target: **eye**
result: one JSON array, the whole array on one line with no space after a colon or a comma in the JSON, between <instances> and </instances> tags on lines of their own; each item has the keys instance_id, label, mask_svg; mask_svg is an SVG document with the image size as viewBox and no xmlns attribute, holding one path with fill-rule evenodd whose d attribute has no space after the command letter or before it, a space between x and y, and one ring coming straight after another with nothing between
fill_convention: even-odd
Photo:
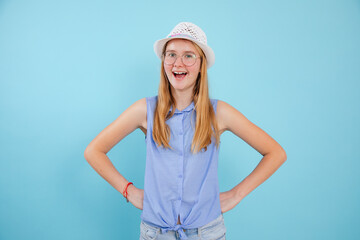
<instances>
[{"instance_id":1,"label":"eye","mask_svg":"<svg viewBox=\"0 0 360 240\"><path fill-rule=\"evenodd\" d=\"M188 58L195 58L195 55L191 54L186 54L185 57Z\"/></svg>"},{"instance_id":2,"label":"eye","mask_svg":"<svg viewBox=\"0 0 360 240\"><path fill-rule=\"evenodd\" d=\"M168 57L173 57L171 58L176 57L176 54L174 53L170 53L172 52L168 53L167 54Z\"/></svg>"}]
</instances>

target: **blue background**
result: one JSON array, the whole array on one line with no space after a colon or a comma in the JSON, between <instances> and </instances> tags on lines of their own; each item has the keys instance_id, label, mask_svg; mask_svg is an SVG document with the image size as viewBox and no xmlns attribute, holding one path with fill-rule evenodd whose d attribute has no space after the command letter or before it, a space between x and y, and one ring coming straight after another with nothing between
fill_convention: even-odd
<instances>
[{"instance_id":1,"label":"blue background","mask_svg":"<svg viewBox=\"0 0 360 240\"><path fill-rule=\"evenodd\" d=\"M360 0L316 1L154 1L13 1L1 0L0 6L0 239L85 239L89 240L138 239L141 211L125 201L122 195L95 172L84 158L84 150L93 138L133 103L143 97L156 95L159 83L160 61L153 52L153 44L157 39L165 37L176 24L182 21L194 22L204 30L216 55L215 65L209 71L210 97L223 100L232 105L281 144L287 153L287 160L276 173L247 196L233 209L224 214L228 240L287 239L354 239L360 235L359 145L360 99L359 89L360 73ZM263 156L229 131L222 134L219 161L219 180L221 192L229 190L239 183L256 167ZM120 173L139 188L143 188L146 151L143 132L138 128L112 149L108 155Z\"/></svg>"}]
</instances>

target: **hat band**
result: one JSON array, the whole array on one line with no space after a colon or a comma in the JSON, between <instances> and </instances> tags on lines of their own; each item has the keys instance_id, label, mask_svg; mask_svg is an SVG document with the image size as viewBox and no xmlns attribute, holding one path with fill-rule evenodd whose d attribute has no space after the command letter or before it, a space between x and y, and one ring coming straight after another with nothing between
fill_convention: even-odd
<instances>
[{"instance_id":1,"label":"hat band","mask_svg":"<svg viewBox=\"0 0 360 240\"><path fill-rule=\"evenodd\" d=\"M179 33L175 33L177 34L169 35L168 38L179 36L182 36L189 37L194 40L197 41L195 38L190 35L186 34Z\"/></svg>"}]
</instances>

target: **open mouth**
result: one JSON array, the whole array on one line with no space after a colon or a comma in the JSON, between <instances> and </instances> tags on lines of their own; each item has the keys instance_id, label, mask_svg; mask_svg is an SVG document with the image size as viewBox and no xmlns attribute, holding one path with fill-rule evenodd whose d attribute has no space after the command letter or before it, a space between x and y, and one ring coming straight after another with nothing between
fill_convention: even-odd
<instances>
[{"instance_id":1,"label":"open mouth","mask_svg":"<svg viewBox=\"0 0 360 240\"><path fill-rule=\"evenodd\" d=\"M184 79L187 74L186 72L173 72L174 77L177 79Z\"/></svg>"}]
</instances>

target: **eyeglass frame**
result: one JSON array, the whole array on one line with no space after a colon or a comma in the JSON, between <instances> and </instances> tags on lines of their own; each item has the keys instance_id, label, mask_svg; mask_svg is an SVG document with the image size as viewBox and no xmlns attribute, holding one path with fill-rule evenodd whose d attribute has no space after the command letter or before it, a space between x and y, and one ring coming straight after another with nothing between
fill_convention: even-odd
<instances>
[{"instance_id":1,"label":"eyeglass frame","mask_svg":"<svg viewBox=\"0 0 360 240\"><path fill-rule=\"evenodd\" d=\"M181 57L181 61L185 66L189 67L193 66L196 62L196 61L198 58L202 58L201 56L197 56L195 53L191 53L191 55L195 55L195 60L194 64L190 65L186 65L183 61L183 57L188 54L190 53L184 53ZM173 52L171 51L165 51L162 55L164 63L164 64L169 65L173 65L176 61L179 56L176 56L175 61L171 64L169 64L165 63L165 54L168 52Z\"/></svg>"}]
</instances>

